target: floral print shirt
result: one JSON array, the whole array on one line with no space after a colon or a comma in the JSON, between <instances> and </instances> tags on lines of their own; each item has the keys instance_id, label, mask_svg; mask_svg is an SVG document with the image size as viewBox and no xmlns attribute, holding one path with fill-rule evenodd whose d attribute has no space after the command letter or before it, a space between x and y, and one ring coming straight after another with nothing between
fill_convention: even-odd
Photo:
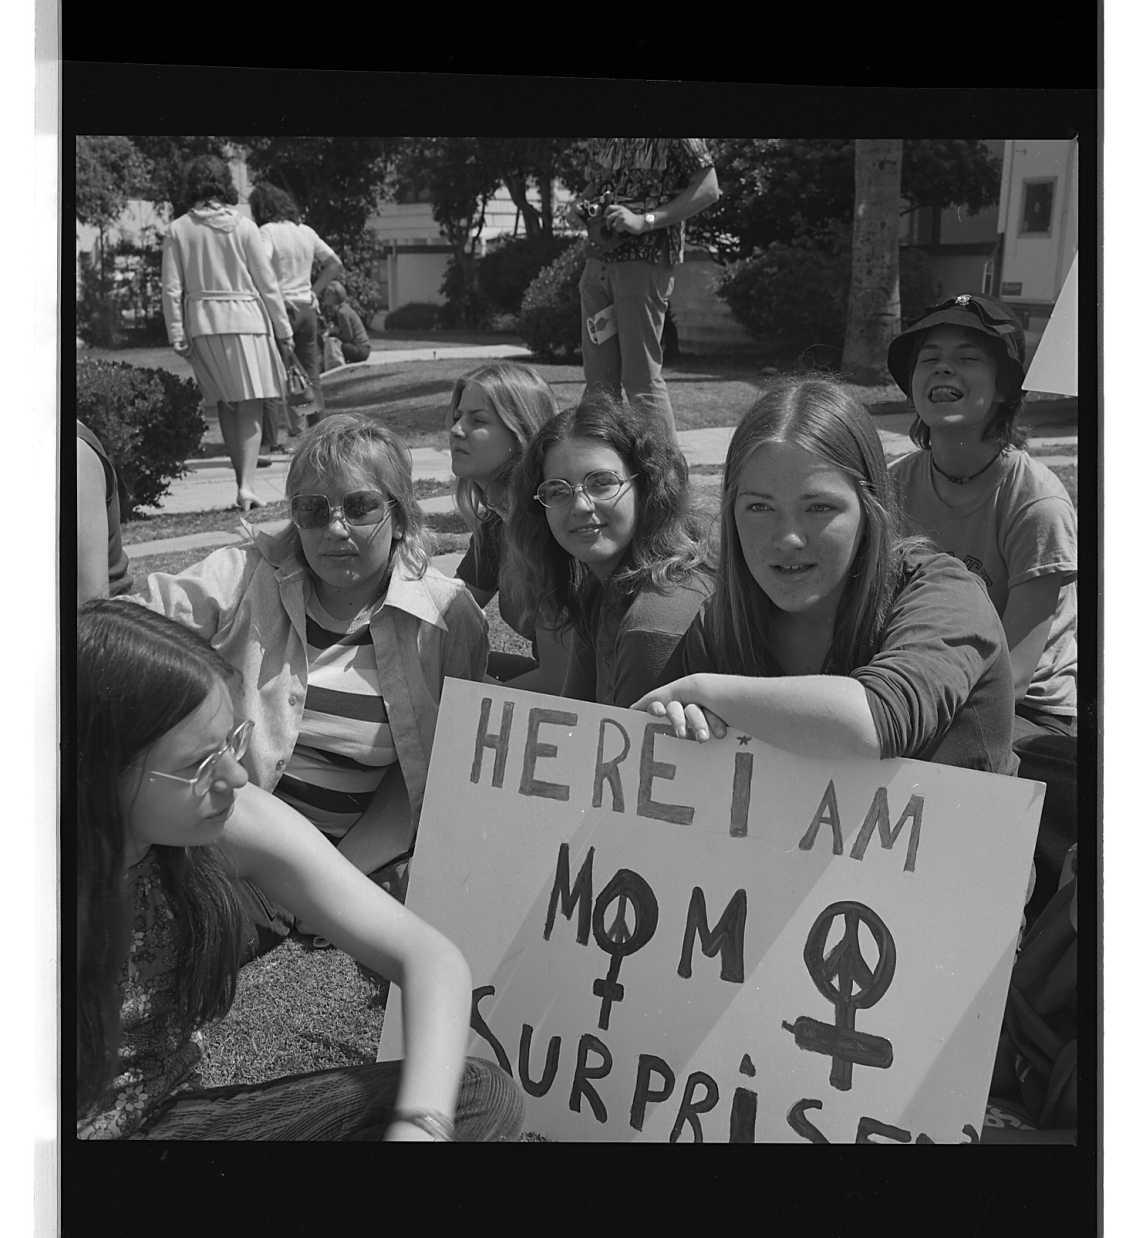
<instances>
[{"instance_id":1,"label":"floral print shirt","mask_svg":"<svg viewBox=\"0 0 1136 1238\"><path fill-rule=\"evenodd\" d=\"M119 982L121 1029L118 1074L102 1096L78 1122L79 1139L113 1139L134 1137L157 1106L170 1095L201 1085L199 1070L202 1054L200 1033L184 1022L175 999L174 974L177 947L173 913L162 892L155 849L151 848L143 859L130 870L133 934L127 961Z\"/></svg>"},{"instance_id":2,"label":"floral print shirt","mask_svg":"<svg viewBox=\"0 0 1136 1238\"><path fill-rule=\"evenodd\" d=\"M625 204L638 215L663 206L681 194L698 171L714 165L704 138L603 138L588 140L588 178L595 198L610 190L617 204ZM634 260L675 264L683 261L684 221L675 225L637 235L627 235L622 242L602 256L607 262ZM600 250L592 254L590 246L587 257L601 257Z\"/></svg>"}]
</instances>

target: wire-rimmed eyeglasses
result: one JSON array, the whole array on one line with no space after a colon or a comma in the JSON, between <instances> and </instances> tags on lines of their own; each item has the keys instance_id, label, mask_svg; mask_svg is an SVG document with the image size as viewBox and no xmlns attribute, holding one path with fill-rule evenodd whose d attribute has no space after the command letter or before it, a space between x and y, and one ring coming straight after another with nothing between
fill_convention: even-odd
<instances>
[{"instance_id":1,"label":"wire-rimmed eyeglasses","mask_svg":"<svg viewBox=\"0 0 1136 1238\"><path fill-rule=\"evenodd\" d=\"M247 750L254 725L254 720L247 720L234 727L222 747L205 758L198 767L193 778L188 778L155 770L146 770L138 766L130 766L126 768L190 785L195 796L203 797L215 780L217 769L226 754L231 751L235 760L239 761Z\"/></svg>"},{"instance_id":2,"label":"wire-rimmed eyeglasses","mask_svg":"<svg viewBox=\"0 0 1136 1238\"><path fill-rule=\"evenodd\" d=\"M589 472L579 485L573 486L563 479L548 479L540 485L533 497L547 508L563 507L573 501L577 493L583 493L594 503L614 500L637 475L624 478L612 470L605 470Z\"/></svg>"}]
</instances>

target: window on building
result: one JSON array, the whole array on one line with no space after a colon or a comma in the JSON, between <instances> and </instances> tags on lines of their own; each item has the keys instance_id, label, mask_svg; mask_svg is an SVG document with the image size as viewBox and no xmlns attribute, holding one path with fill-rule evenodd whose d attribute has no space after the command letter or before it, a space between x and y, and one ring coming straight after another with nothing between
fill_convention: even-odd
<instances>
[{"instance_id":1,"label":"window on building","mask_svg":"<svg viewBox=\"0 0 1136 1238\"><path fill-rule=\"evenodd\" d=\"M1023 181L1022 212L1019 235L1045 236L1051 234L1056 182L1056 178Z\"/></svg>"}]
</instances>

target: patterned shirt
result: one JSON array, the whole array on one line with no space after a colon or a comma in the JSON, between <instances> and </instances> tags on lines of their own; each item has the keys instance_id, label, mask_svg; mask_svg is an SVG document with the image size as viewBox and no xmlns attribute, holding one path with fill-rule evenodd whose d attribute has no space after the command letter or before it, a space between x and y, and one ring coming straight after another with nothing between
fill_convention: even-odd
<instances>
[{"instance_id":1,"label":"patterned shirt","mask_svg":"<svg viewBox=\"0 0 1136 1238\"><path fill-rule=\"evenodd\" d=\"M180 1014L174 984L177 944L173 912L162 891L155 848L151 848L143 859L130 870L133 931L129 954L118 987L121 1027L117 1076L78 1124L79 1139L116 1139L134 1136L155 1108L170 1095L201 1086L199 1070L202 1057L201 1036Z\"/></svg>"},{"instance_id":2,"label":"patterned shirt","mask_svg":"<svg viewBox=\"0 0 1136 1238\"><path fill-rule=\"evenodd\" d=\"M588 180L596 197L610 190L617 204L625 204L638 215L662 207L681 194L698 171L714 166L704 138L599 138L588 140ZM683 261L684 221L678 224L637 235L628 235L605 255L589 246L587 257L602 257L606 262L636 260L677 264Z\"/></svg>"},{"instance_id":3,"label":"patterned shirt","mask_svg":"<svg viewBox=\"0 0 1136 1238\"><path fill-rule=\"evenodd\" d=\"M337 621L326 612L313 592L307 601L306 647L308 667L308 687L296 746L274 793L297 809L326 834L341 838L365 811L388 766L397 760L378 671L369 610L352 621Z\"/></svg>"}]
</instances>

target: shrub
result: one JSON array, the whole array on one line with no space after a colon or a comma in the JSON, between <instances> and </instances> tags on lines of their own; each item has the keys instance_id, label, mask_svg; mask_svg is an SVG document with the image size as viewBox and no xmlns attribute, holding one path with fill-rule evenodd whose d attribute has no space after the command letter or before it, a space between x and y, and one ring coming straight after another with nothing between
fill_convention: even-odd
<instances>
[{"instance_id":1,"label":"shrub","mask_svg":"<svg viewBox=\"0 0 1136 1238\"><path fill-rule=\"evenodd\" d=\"M459 257L455 255L448 260L440 289L446 300L439 313L439 325L445 329L479 330L486 326L492 309L480 289L476 261L467 257Z\"/></svg>"},{"instance_id":2,"label":"shrub","mask_svg":"<svg viewBox=\"0 0 1136 1238\"><path fill-rule=\"evenodd\" d=\"M482 292L494 311L500 314L519 315L523 298L527 289L543 268L551 263L573 243L574 237L562 236L531 238L527 237L507 237L491 242L491 247L478 264L479 283Z\"/></svg>"},{"instance_id":3,"label":"shrub","mask_svg":"<svg viewBox=\"0 0 1136 1238\"><path fill-rule=\"evenodd\" d=\"M387 314L384 323L384 330L404 330L409 331L434 330L438 328L441 305L432 303L411 302L397 308Z\"/></svg>"},{"instance_id":4,"label":"shrub","mask_svg":"<svg viewBox=\"0 0 1136 1238\"><path fill-rule=\"evenodd\" d=\"M81 360L77 366L76 415L96 434L112 460L121 483L121 508L124 519L136 515L140 507L154 506L169 490L170 481L185 474L184 460L199 450L207 426L199 411L200 397L195 383L161 369L146 369L115 361Z\"/></svg>"},{"instance_id":5,"label":"shrub","mask_svg":"<svg viewBox=\"0 0 1136 1238\"><path fill-rule=\"evenodd\" d=\"M349 301L367 327L376 314L385 307L385 297L378 276L379 264L383 261L382 246L372 231L364 230L355 241L338 243L335 247L343 266L343 273L340 278L346 288Z\"/></svg>"},{"instance_id":6,"label":"shrub","mask_svg":"<svg viewBox=\"0 0 1136 1238\"><path fill-rule=\"evenodd\" d=\"M851 248L842 246L834 250L805 244L789 246L774 242L769 248L734 265L720 279L718 291L735 317L755 338L786 337L803 344L827 346L839 351L843 348L851 274ZM928 257L920 251L902 247L900 251L900 295L905 314L912 315L937 298L939 285Z\"/></svg>"},{"instance_id":7,"label":"shrub","mask_svg":"<svg viewBox=\"0 0 1136 1238\"><path fill-rule=\"evenodd\" d=\"M580 239L540 272L527 289L523 297L518 330L525 344L540 358L578 357L581 350L580 338L581 324L578 286L585 266L585 252L588 242L586 237Z\"/></svg>"}]
</instances>

